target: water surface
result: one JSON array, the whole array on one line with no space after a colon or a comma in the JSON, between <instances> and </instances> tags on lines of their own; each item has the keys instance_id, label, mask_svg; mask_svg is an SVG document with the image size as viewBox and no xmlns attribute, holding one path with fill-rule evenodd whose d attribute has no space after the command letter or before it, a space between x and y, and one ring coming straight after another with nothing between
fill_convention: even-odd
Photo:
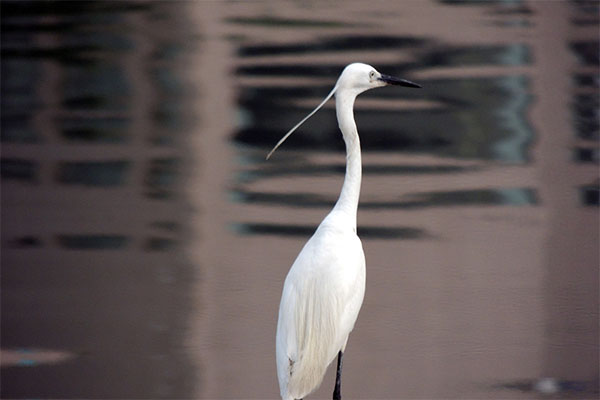
<instances>
[{"instance_id":1,"label":"water surface","mask_svg":"<svg viewBox=\"0 0 600 400\"><path fill-rule=\"evenodd\" d=\"M446 1L310 3L284 2L90 2L4 2L2 6L2 370L2 397L21 398L277 398L274 339L278 304L284 277L299 250L337 199L344 174L344 147L331 102L300 129L266 162L263 157L278 139L327 95L346 63L364 61L381 71L421 83L424 89L389 88L371 91L357 98L355 113L363 151L363 183L358 222L368 267L366 298L345 356L343 391L348 398L535 398L546 392L557 398L593 398L598 396L598 139L598 6L597 2ZM321 388L309 398L329 398L335 376L329 371Z\"/></svg>"}]
</instances>

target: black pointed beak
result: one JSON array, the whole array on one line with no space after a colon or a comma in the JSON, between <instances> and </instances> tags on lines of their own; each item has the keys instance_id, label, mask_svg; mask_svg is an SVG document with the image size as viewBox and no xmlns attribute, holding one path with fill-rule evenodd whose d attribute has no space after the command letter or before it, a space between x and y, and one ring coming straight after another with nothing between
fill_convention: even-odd
<instances>
[{"instance_id":1,"label":"black pointed beak","mask_svg":"<svg viewBox=\"0 0 600 400\"><path fill-rule=\"evenodd\" d=\"M392 76L381 74L382 75L378 79L390 85L396 85L415 88L422 88L422 86L413 82L403 79L397 78Z\"/></svg>"}]
</instances>

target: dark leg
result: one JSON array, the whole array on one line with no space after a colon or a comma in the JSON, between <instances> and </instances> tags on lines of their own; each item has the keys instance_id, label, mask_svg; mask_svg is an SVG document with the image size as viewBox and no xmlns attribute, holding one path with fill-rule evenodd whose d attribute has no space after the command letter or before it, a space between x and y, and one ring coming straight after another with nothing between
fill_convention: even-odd
<instances>
[{"instance_id":1,"label":"dark leg","mask_svg":"<svg viewBox=\"0 0 600 400\"><path fill-rule=\"evenodd\" d=\"M341 382L342 364L342 360L343 354L341 351L338 353L337 368L336 378L335 385L333 395L333 400L341 400Z\"/></svg>"}]
</instances>

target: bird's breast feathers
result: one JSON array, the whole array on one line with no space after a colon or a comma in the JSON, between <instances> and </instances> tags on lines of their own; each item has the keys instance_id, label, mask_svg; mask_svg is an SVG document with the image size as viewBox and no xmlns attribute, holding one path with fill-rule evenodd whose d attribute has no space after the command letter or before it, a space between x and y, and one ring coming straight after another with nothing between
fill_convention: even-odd
<instances>
[{"instance_id":1,"label":"bird's breast feathers","mask_svg":"<svg viewBox=\"0 0 600 400\"><path fill-rule=\"evenodd\" d=\"M365 260L361 242L357 235L351 231L342 231L320 227L306 244L298 256L292 267L286 280L293 282L294 290L299 299L311 302L316 301L316 306L323 312L322 317L335 319L339 325L343 321L350 325L342 328L341 335L347 335L352 328L363 298L365 285ZM296 304L298 308L303 308L300 304Z\"/></svg>"},{"instance_id":2,"label":"bird's breast feathers","mask_svg":"<svg viewBox=\"0 0 600 400\"><path fill-rule=\"evenodd\" d=\"M335 229L321 226L306 244L291 269L297 269L305 278L321 280L323 285L331 285L336 286L340 289L349 288L355 284L355 280L364 272L365 260L361 242L357 235L352 231Z\"/></svg>"}]
</instances>

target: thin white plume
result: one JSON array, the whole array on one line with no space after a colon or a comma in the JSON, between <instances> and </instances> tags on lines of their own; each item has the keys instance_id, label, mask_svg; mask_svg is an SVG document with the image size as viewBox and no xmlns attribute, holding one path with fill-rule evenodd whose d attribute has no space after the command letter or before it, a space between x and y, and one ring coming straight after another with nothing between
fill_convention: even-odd
<instances>
[{"instance_id":1,"label":"thin white plume","mask_svg":"<svg viewBox=\"0 0 600 400\"><path fill-rule=\"evenodd\" d=\"M266 157L267 161L270 157L281 144L300 126L309 118L314 114L333 96L337 89L337 84L321 103L310 113L305 117L285 134L268 154Z\"/></svg>"}]
</instances>

